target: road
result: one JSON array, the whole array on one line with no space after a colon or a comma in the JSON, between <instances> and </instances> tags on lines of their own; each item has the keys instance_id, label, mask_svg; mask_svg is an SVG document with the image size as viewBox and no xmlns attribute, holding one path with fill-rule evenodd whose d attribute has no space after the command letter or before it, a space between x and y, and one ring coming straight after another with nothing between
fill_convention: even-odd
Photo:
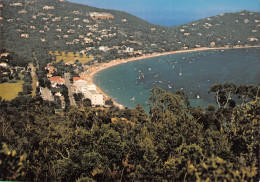
<instances>
[{"instance_id":1,"label":"road","mask_svg":"<svg viewBox=\"0 0 260 182\"><path fill-rule=\"evenodd\" d=\"M36 89L38 86L38 78L36 74L36 69L33 65L33 62L31 62L30 61L29 66L31 69L32 84L33 91L32 92L32 96L35 96L36 94Z\"/></svg>"},{"instance_id":2,"label":"road","mask_svg":"<svg viewBox=\"0 0 260 182\"><path fill-rule=\"evenodd\" d=\"M73 96L72 88L70 82L70 73L64 73L65 84L68 89L68 94L70 102L70 105L73 106L77 106L75 100Z\"/></svg>"}]
</instances>

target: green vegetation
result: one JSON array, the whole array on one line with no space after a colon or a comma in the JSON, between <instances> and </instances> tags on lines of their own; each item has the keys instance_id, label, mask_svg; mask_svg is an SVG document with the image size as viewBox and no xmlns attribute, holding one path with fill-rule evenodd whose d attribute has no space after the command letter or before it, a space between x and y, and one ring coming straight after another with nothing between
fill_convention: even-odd
<instances>
[{"instance_id":1,"label":"green vegetation","mask_svg":"<svg viewBox=\"0 0 260 182\"><path fill-rule=\"evenodd\" d=\"M260 111L259 88L250 86L238 86L230 84L212 86L211 91L216 94L221 92L221 103L228 103L225 108L223 104L217 109L211 105L204 109L191 107L187 101L187 95L182 91L174 93L167 92L159 88L152 89L149 101L150 110L149 117L139 104L135 109L127 109L122 110L112 107L108 109L85 107L76 108L72 107L67 109L63 115L55 115L53 103L44 101L39 97L21 96L9 102L1 100L0 105L0 132L3 144L0 154L1 166L1 180L52 181L257 181L259 174L259 155ZM236 91L232 93L239 96L241 101L248 98L242 105L232 105L233 101L228 98L231 86Z\"/></svg>"},{"instance_id":2,"label":"green vegetation","mask_svg":"<svg viewBox=\"0 0 260 182\"><path fill-rule=\"evenodd\" d=\"M82 108L69 107L67 87L63 86L57 89L64 93L66 104L64 114L56 109L61 107L52 102L43 101L36 91L36 97L30 94L36 90L31 86L35 81L30 72L24 72L24 80L17 83L3 83L15 79L10 77L1 80L0 89L9 89L3 93L13 95L9 98L2 94L0 98L0 131L1 145L0 152L0 180L49 181L257 181L259 176L260 91L259 87L242 85L238 86L231 83L213 85L209 92L215 95L218 108L210 105L205 109L199 107L195 108L190 106L187 95L182 91L174 93L167 92L159 88L152 89L149 101L150 112L148 116L140 104L133 109L126 108L122 110L112 106L108 109L89 107L90 103L87 99L83 100ZM11 56L8 64L12 66L27 66L30 61L34 66L41 87L50 87L50 83L46 76L47 71L43 68L50 62L57 61L54 65L57 70L54 75L61 76L65 73L70 73L75 76L73 65L64 66L64 62L72 61L80 67L80 62L90 64L95 61L102 62L107 62L113 59L132 57L141 54L147 54L199 47L234 47L259 45L259 25L260 13L244 11L236 13L229 13L200 20L184 25L169 28L150 24L136 17L123 12L102 9L56 0L41 0L37 1L19 0L20 4L13 0L3 1L1 26L1 53L8 52ZM92 20L89 12L107 12L113 15L115 19L103 20ZM48 54L53 50L58 50L52 55ZM83 52L82 58L76 52ZM81 100L81 96L77 96L77 101ZM105 103L111 105L111 100ZM239 100L240 106L235 102Z\"/></svg>"}]
</instances>

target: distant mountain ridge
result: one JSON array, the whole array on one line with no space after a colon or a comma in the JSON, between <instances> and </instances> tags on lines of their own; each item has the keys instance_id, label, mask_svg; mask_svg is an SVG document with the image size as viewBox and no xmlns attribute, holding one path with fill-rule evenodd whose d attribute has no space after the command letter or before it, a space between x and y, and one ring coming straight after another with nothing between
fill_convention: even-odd
<instances>
[{"instance_id":1,"label":"distant mountain ridge","mask_svg":"<svg viewBox=\"0 0 260 182\"><path fill-rule=\"evenodd\" d=\"M153 53L200 47L242 46L249 45L259 45L260 33L260 12L254 12L244 11L236 13L229 13L199 20L183 25L171 27L170 28L151 24L139 18L124 12L113 10L102 9L73 3L62 0L9 0L0 2L1 18L1 47L18 55L22 61L27 62L32 58L27 52L34 50L44 54L50 51L66 51L77 52L81 51L83 54L94 55L94 59L101 62L112 60L118 58L122 58L136 56L142 54L149 54Z\"/></svg>"}]
</instances>

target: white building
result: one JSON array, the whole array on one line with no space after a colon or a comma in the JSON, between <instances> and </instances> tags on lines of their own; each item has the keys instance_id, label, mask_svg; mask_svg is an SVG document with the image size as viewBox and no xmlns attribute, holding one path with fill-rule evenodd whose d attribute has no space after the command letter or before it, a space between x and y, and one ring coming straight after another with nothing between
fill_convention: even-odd
<instances>
[{"instance_id":1,"label":"white building","mask_svg":"<svg viewBox=\"0 0 260 182\"><path fill-rule=\"evenodd\" d=\"M87 81L82 79L78 77L74 77L73 80L73 88L75 93L81 93L82 88L87 87Z\"/></svg>"},{"instance_id":2,"label":"white building","mask_svg":"<svg viewBox=\"0 0 260 182\"><path fill-rule=\"evenodd\" d=\"M8 64L3 62L4 63L0 63L0 67L7 68L10 66Z\"/></svg>"},{"instance_id":3,"label":"white building","mask_svg":"<svg viewBox=\"0 0 260 182\"><path fill-rule=\"evenodd\" d=\"M104 100L103 95L98 92L95 90L86 90L84 93L84 97L89 99L91 100L91 104L94 106L100 105L100 106L104 105Z\"/></svg>"},{"instance_id":4,"label":"white building","mask_svg":"<svg viewBox=\"0 0 260 182\"><path fill-rule=\"evenodd\" d=\"M100 106L104 105L104 99L103 95L98 92L95 85L93 84L88 84L87 86L83 87L81 87L81 92L84 96L84 98L86 98L90 99L93 106L95 106L100 105Z\"/></svg>"},{"instance_id":5,"label":"white building","mask_svg":"<svg viewBox=\"0 0 260 182\"><path fill-rule=\"evenodd\" d=\"M107 46L100 46L98 49L101 51L107 52L109 49Z\"/></svg>"}]
</instances>

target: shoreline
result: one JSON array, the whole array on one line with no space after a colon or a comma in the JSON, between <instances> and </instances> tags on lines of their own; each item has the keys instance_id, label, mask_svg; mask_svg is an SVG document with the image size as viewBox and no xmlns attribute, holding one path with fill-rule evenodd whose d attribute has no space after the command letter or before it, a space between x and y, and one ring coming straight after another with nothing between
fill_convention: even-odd
<instances>
[{"instance_id":1,"label":"shoreline","mask_svg":"<svg viewBox=\"0 0 260 182\"><path fill-rule=\"evenodd\" d=\"M91 66L88 69L91 73L84 76L86 77L88 82L95 85L99 93L100 92L106 98L105 100L109 99L110 98L115 106L120 108L124 108L124 106L123 105L118 103L113 99L105 93L94 83L93 79L96 74L101 71L118 65L121 64L130 62L135 61L151 58L168 55L184 53L195 52L211 50L217 50L221 49L225 50L232 49L253 48L259 48L260 46L245 46L241 47L236 47L232 48L226 47L212 47L214 48L206 47L197 48L185 50L179 50L168 52L160 53L156 53L145 55L143 55L139 57L134 57L125 59L121 59L113 60L109 62L105 63L101 63Z\"/></svg>"}]
</instances>

